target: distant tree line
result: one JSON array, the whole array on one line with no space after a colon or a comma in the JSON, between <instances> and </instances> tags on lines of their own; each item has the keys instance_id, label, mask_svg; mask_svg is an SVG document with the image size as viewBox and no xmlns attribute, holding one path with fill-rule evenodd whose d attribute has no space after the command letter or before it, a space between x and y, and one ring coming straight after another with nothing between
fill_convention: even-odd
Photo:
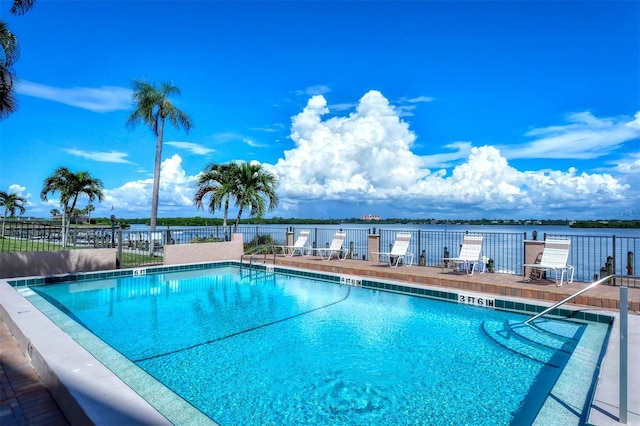
<instances>
[{"instance_id":1,"label":"distant tree line","mask_svg":"<svg viewBox=\"0 0 640 426\"><path fill-rule=\"evenodd\" d=\"M573 228L640 228L640 220L610 220L606 221L598 220L579 220L581 221L576 221L570 225Z\"/></svg>"}]
</instances>

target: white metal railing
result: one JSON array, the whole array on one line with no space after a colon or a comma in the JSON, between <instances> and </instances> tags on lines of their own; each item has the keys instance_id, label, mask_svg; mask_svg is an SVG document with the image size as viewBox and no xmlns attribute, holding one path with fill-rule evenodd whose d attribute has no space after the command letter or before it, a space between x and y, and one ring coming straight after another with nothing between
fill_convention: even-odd
<instances>
[{"instance_id":1,"label":"white metal railing","mask_svg":"<svg viewBox=\"0 0 640 426\"><path fill-rule=\"evenodd\" d=\"M249 256L249 268L251 268L253 261L254 256L262 254L264 256L263 263L266 263L266 258L267 254L273 254L273 264L275 264L276 259L276 254L275 245L271 243L263 244L249 249L242 254L241 259L241 264L244 264L244 260L245 256Z\"/></svg>"},{"instance_id":2,"label":"white metal railing","mask_svg":"<svg viewBox=\"0 0 640 426\"><path fill-rule=\"evenodd\" d=\"M533 316L523 323L528 324L536 319L541 317L562 305L566 303L597 286L606 282L616 277L618 275L611 275L600 279L592 283L586 287L569 296L558 302L541 312Z\"/></svg>"}]
</instances>

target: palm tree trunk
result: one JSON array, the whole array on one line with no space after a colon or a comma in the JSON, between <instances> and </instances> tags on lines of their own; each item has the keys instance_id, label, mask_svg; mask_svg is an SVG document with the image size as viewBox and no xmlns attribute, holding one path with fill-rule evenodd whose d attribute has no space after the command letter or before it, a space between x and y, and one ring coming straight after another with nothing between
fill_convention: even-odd
<instances>
[{"instance_id":1,"label":"palm tree trunk","mask_svg":"<svg viewBox=\"0 0 640 426\"><path fill-rule=\"evenodd\" d=\"M237 232L237 228L238 228L242 213L244 208L240 207L237 218L236 219L233 231L235 233Z\"/></svg>"},{"instance_id":2,"label":"palm tree trunk","mask_svg":"<svg viewBox=\"0 0 640 426\"><path fill-rule=\"evenodd\" d=\"M67 222L67 206L63 206L63 216L61 225L62 239L62 246L66 248L67 242L67 231L68 227Z\"/></svg>"},{"instance_id":3,"label":"palm tree trunk","mask_svg":"<svg viewBox=\"0 0 640 426\"><path fill-rule=\"evenodd\" d=\"M153 239L156 227L158 209L159 199L159 191L161 167L162 150L163 138L164 118L160 119L160 127L157 138L156 149L154 173L154 178L152 194L152 200L150 224L149 251L149 256L153 256L154 252L154 241Z\"/></svg>"},{"instance_id":4,"label":"palm tree trunk","mask_svg":"<svg viewBox=\"0 0 640 426\"><path fill-rule=\"evenodd\" d=\"M229 198L227 197L225 201L224 211L223 220L223 228L226 229L227 225L228 212L229 206Z\"/></svg>"}]
</instances>

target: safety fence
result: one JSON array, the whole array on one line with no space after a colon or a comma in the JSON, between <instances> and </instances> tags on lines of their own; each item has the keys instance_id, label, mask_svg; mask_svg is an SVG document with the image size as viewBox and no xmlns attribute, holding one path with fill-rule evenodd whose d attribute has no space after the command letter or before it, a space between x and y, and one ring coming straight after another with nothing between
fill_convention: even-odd
<instances>
[{"instance_id":1,"label":"safety fence","mask_svg":"<svg viewBox=\"0 0 640 426\"><path fill-rule=\"evenodd\" d=\"M171 244L190 244L203 242L228 241L234 230L233 226L180 227L163 229L152 232L145 230L122 229L116 226L109 227L72 225L66 230L59 224L16 221L7 221L3 226L0 241L0 252L19 251L46 251L116 247L121 256L118 260L121 267L162 264L163 246ZM440 267L443 258L457 256L466 231L430 230L408 230L390 229L299 226L240 225L235 232L241 233L246 247L268 244L285 245L287 234L292 233L295 241L301 230L310 230L309 246L316 248L328 247L337 231L346 232L345 245L350 259L368 260L369 235L380 235L380 252L390 249L398 232L411 232L410 250L414 255L414 263L421 266ZM613 274L631 276L638 273L638 262L636 255L640 246L640 237L601 236L545 233L541 241L549 237L571 239L571 246L568 263L575 268L574 280L588 282ZM526 232L473 232L483 236L481 255L488 271L518 275L523 273L524 248L527 237Z\"/></svg>"}]
</instances>

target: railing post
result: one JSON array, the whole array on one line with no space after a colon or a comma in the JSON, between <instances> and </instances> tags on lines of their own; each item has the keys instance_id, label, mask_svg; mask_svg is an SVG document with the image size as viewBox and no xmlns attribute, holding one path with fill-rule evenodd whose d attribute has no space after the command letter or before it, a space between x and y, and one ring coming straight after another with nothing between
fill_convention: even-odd
<instances>
[{"instance_id":1,"label":"railing post","mask_svg":"<svg viewBox=\"0 0 640 426\"><path fill-rule=\"evenodd\" d=\"M620 358L619 362L620 366L619 379L619 422L623 424L627 424L627 415L628 408L627 404L628 400L628 388L627 384L628 374L628 288L625 286L620 286L620 307L619 311L620 319Z\"/></svg>"},{"instance_id":2,"label":"railing post","mask_svg":"<svg viewBox=\"0 0 640 426\"><path fill-rule=\"evenodd\" d=\"M117 232L118 236L118 246L116 262L116 269L121 269L122 265L123 244L122 234L122 230L120 229L119 228Z\"/></svg>"},{"instance_id":3,"label":"railing post","mask_svg":"<svg viewBox=\"0 0 640 426\"><path fill-rule=\"evenodd\" d=\"M612 237L612 253L613 259L612 257L613 263L613 274L617 274L618 273L616 269L616 238L615 233Z\"/></svg>"}]
</instances>

